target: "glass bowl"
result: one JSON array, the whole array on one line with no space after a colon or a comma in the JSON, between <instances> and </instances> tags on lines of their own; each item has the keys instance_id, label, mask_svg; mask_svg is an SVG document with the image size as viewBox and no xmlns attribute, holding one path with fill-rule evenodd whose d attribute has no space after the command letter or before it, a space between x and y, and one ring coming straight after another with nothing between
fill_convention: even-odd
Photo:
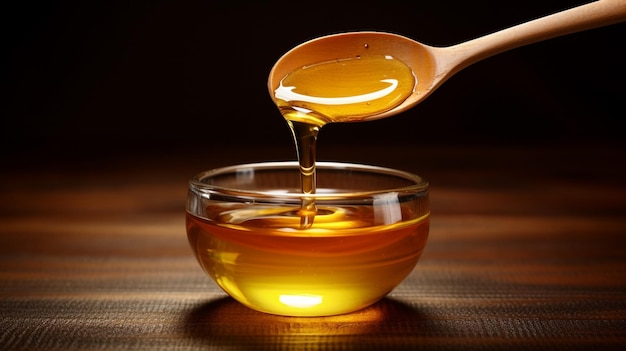
<instances>
[{"instance_id":1,"label":"glass bowl","mask_svg":"<svg viewBox=\"0 0 626 351\"><path fill-rule=\"evenodd\" d=\"M300 189L300 170L297 162L264 162L231 166L202 172L190 180L186 208L186 227L189 243L202 269L229 295L241 303L257 311L288 316L324 316L348 313L369 306L387 295L413 271L425 247L429 231L428 183L419 176L398 170L368 165L326 162L318 162L316 173L317 190L315 194L303 194ZM310 211L312 203L316 211L312 218L309 211L302 211L304 203Z\"/></svg>"}]
</instances>

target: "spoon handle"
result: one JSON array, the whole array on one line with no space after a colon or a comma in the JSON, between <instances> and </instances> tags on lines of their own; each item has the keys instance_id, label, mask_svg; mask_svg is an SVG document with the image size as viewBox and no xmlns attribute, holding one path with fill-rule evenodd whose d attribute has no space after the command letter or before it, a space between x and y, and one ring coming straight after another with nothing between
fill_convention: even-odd
<instances>
[{"instance_id":1,"label":"spoon handle","mask_svg":"<svg viewBox=\"0 0 626 351\"><path fill-rule=\"evenodd\" d=\"M441 64L449 68L446 70L457 72L470 65L494 55L519 47L560 36L626 21L626 0L600 0L523 23L512 27L449 47L443 48L437 48L437 50L447 51Z\"/></svg>"}]
</instances>

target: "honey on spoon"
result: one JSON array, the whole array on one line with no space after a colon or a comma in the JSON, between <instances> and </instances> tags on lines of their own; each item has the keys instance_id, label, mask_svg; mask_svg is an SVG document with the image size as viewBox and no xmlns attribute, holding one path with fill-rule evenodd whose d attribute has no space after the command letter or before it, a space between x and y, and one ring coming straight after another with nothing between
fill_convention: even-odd
<instances>
[{"instance_id":1,"label":"honey on spoon","mask_svg":"<svg viewBox=\"0 0 626 351\"><path fill-rule=\"evenodd\" d=\"M452 46L444 47L433 47L396 34L370 31L341 33L317 38L296 46L281 57L272 68L268 80L268 88L273 100L293 132L300 166L302 191L306 194L315 194L316 179L315 168L317 134L321 127L328 123L366 121L389 117L405 111L415 106L436 90L439 86L456 73L472 64L497 54L522 46L564 35L626 21L626 0L599 0L524 23ZM302 203L302 228L309 228L315 216L315 203L311 200Z\"/></svg>"},{"instance_id":2,"label":"honey on spoon","mask_svg":"<svg viewBox=\"0 0 626 351\"><path fill-rule=\"evenodd\" d=\"M456 73L472 64L497 54L522 46L564 35L626 21L626 0L599 0L594 2L569 9L452 46L444 47L429 46L400 35L382 32L350 32L320 37L298 45L282 56L271 69L268 80L268 88L273 99L287 120L305 121L319 126L332 122L347 122L373 120L388 117L410 109L427 97L444 82ZM383 90L394 86L393 82L379 77L396 72L398 64L391 61L398 61L412 71L416 81L413 89L409 93L401 83L393 89ZM362 96L372 92L372 99L360 104L351 103L339 104L331 101ZM382 90L392 91L383 97L373 94ZM317 68L321 73L303 73ZM318 66L329 66L322 69Z\"/></svg>"}]
</instances>

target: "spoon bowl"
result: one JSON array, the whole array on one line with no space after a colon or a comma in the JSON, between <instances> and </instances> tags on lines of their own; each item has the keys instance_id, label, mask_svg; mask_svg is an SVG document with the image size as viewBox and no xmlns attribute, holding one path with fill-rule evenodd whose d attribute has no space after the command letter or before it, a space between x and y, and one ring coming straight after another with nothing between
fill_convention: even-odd
<instances>
[{"instance_id":1,"label":"spoon bowl","mask_svg":"<svg viewBox=\"0 0 626 351\"><path fill-rule=\"evenodd\" d=\"M472 64L497 54L522 46L564 35L626 21L626 0L599 0L537 19L452 46L438 47L427 45L397 34L382 32L367 31L342 33L320 37L300 44L283 55L271 69L268 80L268 88L272 96L284 77L295 70L308 65L340 59L358 57L365 54L372 55L389 55L403 62L413 70L417 81L412 94L399 105L389 110L367 116L360 120L370 120L384 118L406 111L419 103L431 94L444 82L456 73Z\"/></svg>"},{"instance_id":2,"label":"spoon bowl","mask_svg":"<svg viewBox=\"0 0 626 351\"><path fill-rule=\"evenodd\" d=\"M276 63L271 72L268 83L271 94L279 85L282 78L291 72L302 67L313 63L329 61L342 58L362 56L366 54L371 55L391 55L403 62L412 69L417 79L417 83L412 94L400 105L393 109L376 115L375 118L381 118L407 109L416 104L423 99L433 90L431 85L437 78L436 54L437 48L421 44L401 35L382 32L351 32L322 37L303 43L288 52ZM373 119L374 115L365 119Z\"/></svg>"}]
</instances>

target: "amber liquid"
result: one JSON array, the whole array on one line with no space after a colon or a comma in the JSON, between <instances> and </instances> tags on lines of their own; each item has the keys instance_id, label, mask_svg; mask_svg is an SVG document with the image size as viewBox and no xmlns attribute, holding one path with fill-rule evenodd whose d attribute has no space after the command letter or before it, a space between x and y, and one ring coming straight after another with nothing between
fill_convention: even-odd
<instances>
[{"instance_id":1,"label":"amber liquid","mask_svg":"<svg viewBox=\"0 0 626 351\"><path fill-rule=\"evenodd\" d=\"M355 122L364 120L370 116L384 112L397 106L410 96L416 86L416 79L411 69L404 63L390 56L380 55L361 55L356 57L341 59L309 65L292 72L282 79L272 98L291 128L295 142L301 173L301 185L303 194L314 194L316 190L316 177L315 166L317 137L321 127L328 123ZM313 199L304 199L301 209L302 228L307 228L315 219L316 207Z\"/></svg>"},{"instance_id":2,"label":"amber liquid","mask_svg":"<svg viewBox=\"0 0 626 351\"><path fill-rule=\"evenodd\" d=\"M415 83L412 71L401 62L389 56L363 56L311 65L291 73L283 79L273 99L293 131L301 173L301 190L304 195L301 206L294 206L225 203L220 201L208 202L204 219L187 213L187 231L190 244L203 268L227 293L242 303L254 309L271 313L295 316L319 316L346 313L368 306L386 295L410 273L421 255L427 240L429 223L426 197L401 202L393 210L393 219L385 218L387 207L371 203L360 206L330 206L315 202L316 185L316 144L319 128L328 123L359 121L397 106L412 93Z\"/></svg>"},{"instance_id":3,"label":"amber liquid","mask_svg":"<svg viewBox=\"0 0 626 351\"><path fill-rule=\"evenodd\" d=\"M320 206L314 223L308 229L299 229L300 217L297 213L298 208L263 206L253 209L247 205L217 204L207 207L208 220L187 214L187 230L190 243L198 260L203 268L223 290L240 302L256 310L294 316L316 316L346 313L368 306L386 295L410 273L421 255L427 241L429 224L428 213L418 216L408 206L400 208L403 219L392 224L384 224L374 206L336 208Z\"/></svg>"},{"instance_id":4,"label":"amber liquid","mask_svg":"<svg viewBox=\"0 0 626 351\"><path fill-rule=\"evenodd\" d=\"M319 63L303 67L290 73L282 79L279 86L274 93L273 100L287 121L306 123L320 127L328 123L345 122L355 122L365 120L370 116L389 110L399 105L410 96L414 89L417 81L412 70L401 61L390 56L380 55L360 55L360 56Z\"/></svg>"}]
</instances>

